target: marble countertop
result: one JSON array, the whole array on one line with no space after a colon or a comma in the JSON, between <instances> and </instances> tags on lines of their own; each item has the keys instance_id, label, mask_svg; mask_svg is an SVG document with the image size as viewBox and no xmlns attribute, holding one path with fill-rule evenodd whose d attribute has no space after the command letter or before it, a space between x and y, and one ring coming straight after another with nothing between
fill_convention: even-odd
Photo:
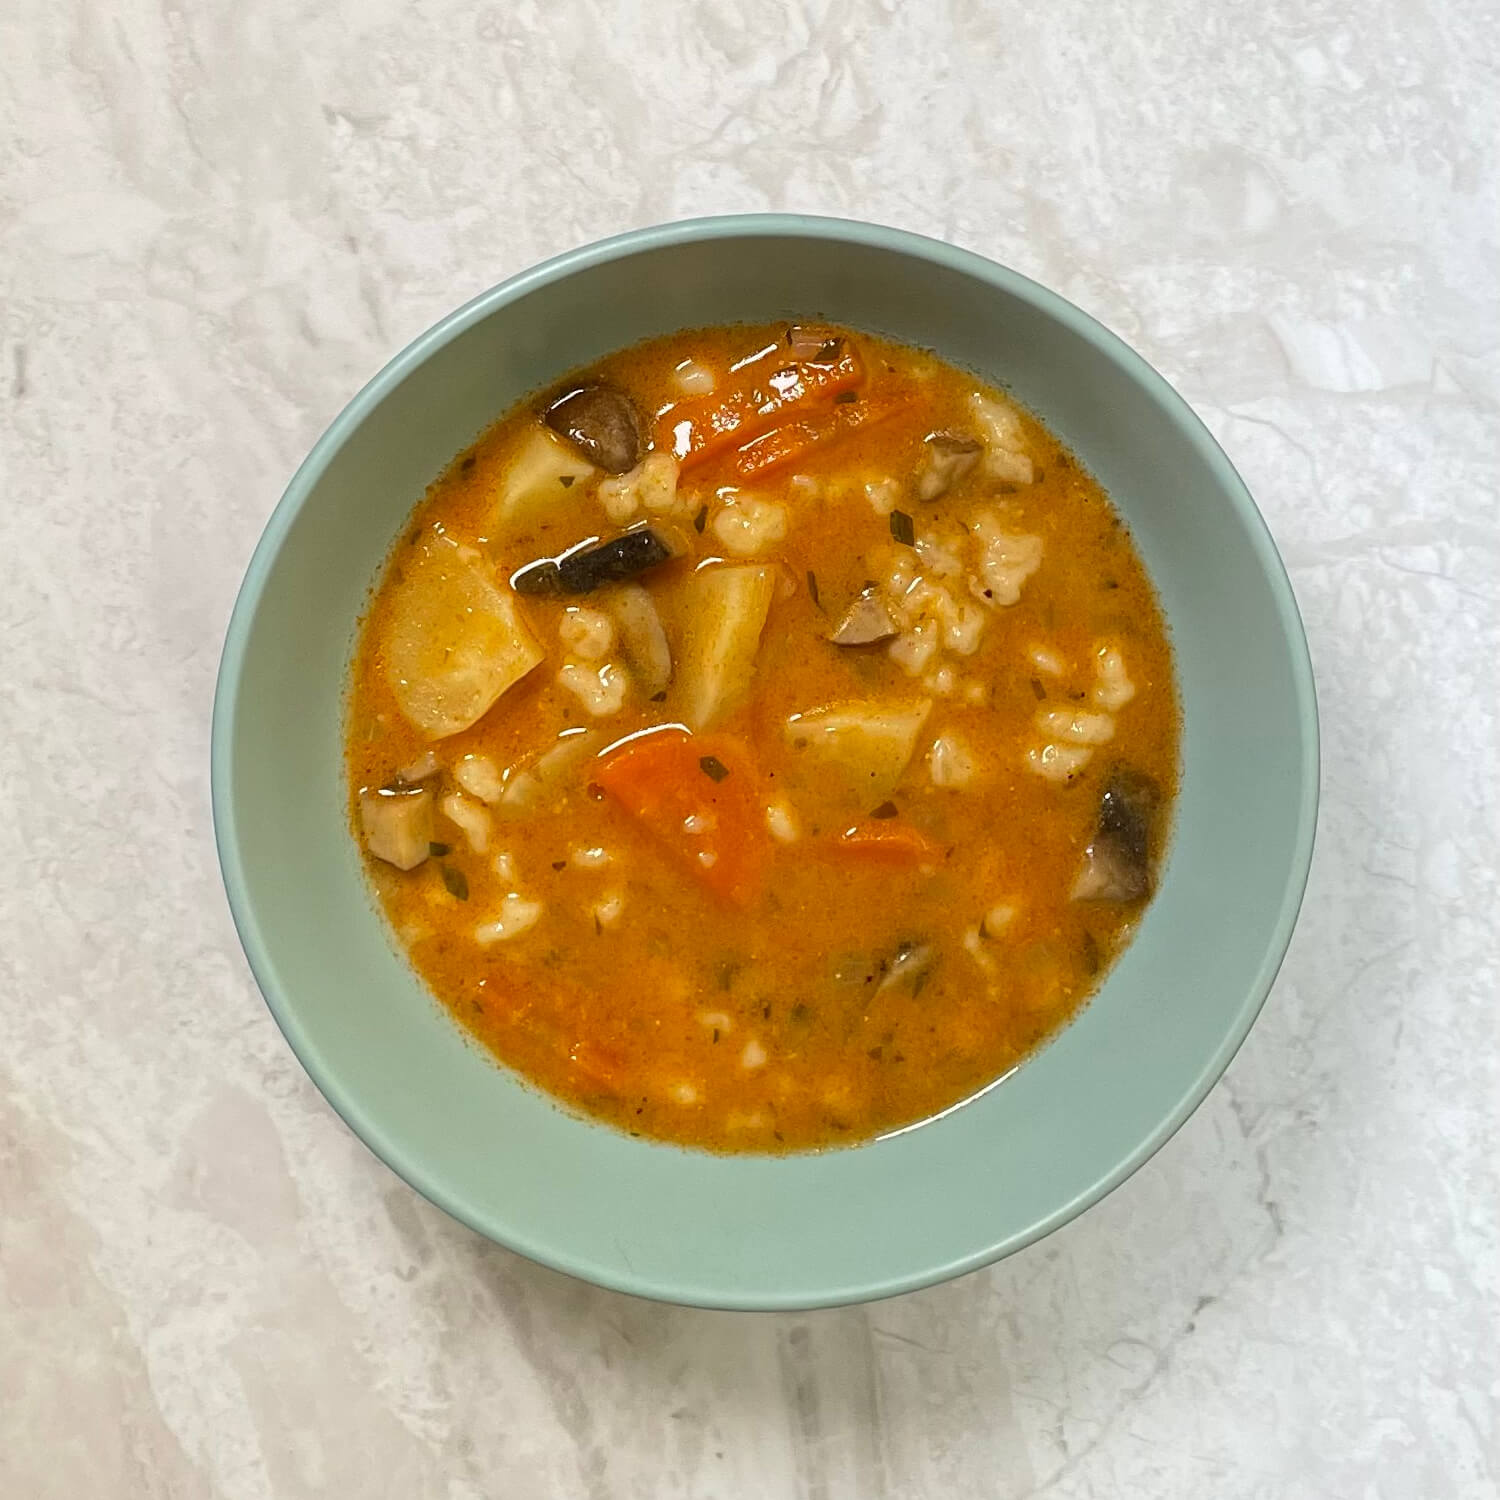
<instances>
[{"instance_id":1,"label":"marble countertop","mask_svg":"<svg viewBox=\"0 0 1500 1500\"><path fill-rule=\"evenodd\" d=\"M0 22L0 1494L20 1500L360 1497L792 1500L1493 1498L1497 1493L1500 800L1495 665L1500 656L1500 119L1495 6L1162 0L1151 6L716 0L680 7L642 0L8 1ZM207 806L208 715L219 646L241 570L286 479L326 422L391 352L468 295L546 255L623 228L703 212L776 208L862 216L955 240L1042 279L1119 331L1180 387L1240 466L1284 551L1307 621L1324 716L1324 810L1306 910L1275 994L1221 1087L1150 1165L1082 1220L990 1271L881 1305L807 1316L728 1316L651 1306L574 1283L482 1242L410 1192L352 1138L300 1072L252 984L221 897Z\"/></svg>"}]
</instances>

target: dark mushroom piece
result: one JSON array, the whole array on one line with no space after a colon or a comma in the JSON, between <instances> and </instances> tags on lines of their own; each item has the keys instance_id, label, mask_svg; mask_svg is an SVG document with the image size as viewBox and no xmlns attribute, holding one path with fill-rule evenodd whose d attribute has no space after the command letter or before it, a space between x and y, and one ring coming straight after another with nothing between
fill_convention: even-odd
<instances>
[{"instance_id":1,"label":"dark mushroom piece","mask_svg":"<svg viewBox=\"0 0 1500 1500\"><path fill-rule=\"evenodd\" d=\"M519 569L511 578L511 585L517 593L534 596L587 594L606 585L624 582L675 557L678 551L667 534L649 525L632 529L616 537L601 541L593 540L556 557L539 559Z\"/></svg>"},{"instance_id":2,"label":"dark mushroom piece","mask_svg":"<svg viewBox=\"0 0 1500 1500\"><path fill-rule=\"evenodd\" d=\"M1152 884L1149 847L1152 821L1160 801L1159 789L1154 781L1136 772L1121 770L1112 777L1102 794L1096 831L1084 854L1083 866L1071 892L1073 899L1087 901L1133 902L1150 895Z\"/></svg>"},{"instance_id":3,"label":"dark mushroom piece","mask_svg":"<svg viewBox=\"0 0 1500 1500\"><path fill-rule=\"evenodd\" d=\"M867 588L851 604L828 637L833 644L847 647L873 644L891 639L899 632L887 607L874 589Z\"/></svg>"},{"instance_id":4,"label":"dark mushroom piece","mask_svg":"<svg viewBox=\"0 0 1500 1500\"><path fill-rule=\"evenodd\" d=\"M592 463L614 475L633 469L641 459L643 447L639 414L630 398L615 388L601 384L590 384L573 389L549 405L544 414L546 425L575 444Z\"/></svg>"},{"instance_id":5,"label":"dark mushroom piece","mask_svg":"<svg viewBox=\"0 0 1500 1500\"><path fill-rule=\"evenodd\" d=\"M978 439L948 432L934 432L924 439L924 456L915 478L915 490L918 500L928 502L938 499L974 469L983 453L983 445Z\"/></svg>"}]
</instances>

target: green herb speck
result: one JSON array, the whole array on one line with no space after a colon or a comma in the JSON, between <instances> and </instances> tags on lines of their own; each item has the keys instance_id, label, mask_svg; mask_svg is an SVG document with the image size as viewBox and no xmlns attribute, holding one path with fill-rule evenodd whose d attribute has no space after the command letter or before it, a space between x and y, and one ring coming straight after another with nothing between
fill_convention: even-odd
<instances>
[{"instance_id":1,"label":"green herb speck","mask_svg":"<svg viewBox=\"0 0 1500 1500\"><path fill-rule=\"evenodd\" d=\"M914 524L911 515L899 510L892 510L889 520L890 530L893 538L904 545L915 546Z\"/></svg>"},{"instance_id":2,"label":"green herb speck","mask_svg":"<svg viewBox=\"0 0 1500 1500\"><path fill-rule=\"evenodd\" d=\"M452 866L444 864L440 868L443 882L448 892L458 900L465 901L469 898L469 887L467 879L462 871Z\"/></svg>"}]
</instances>

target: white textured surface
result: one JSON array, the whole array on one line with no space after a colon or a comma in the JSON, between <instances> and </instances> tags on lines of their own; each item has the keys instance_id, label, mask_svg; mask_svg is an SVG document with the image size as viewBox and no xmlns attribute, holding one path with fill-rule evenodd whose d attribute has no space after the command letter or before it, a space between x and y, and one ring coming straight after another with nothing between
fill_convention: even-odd
<instances>
[{"instance_id":1,"label":"white textured surface","mask_svg":"<svg viewBox=\"0 0 1500 1500\"><path fill-rule=\"evenodd\" d=\"M1132 5L825 0L600 3L478 0L5 0L0 29L0 1496L20 1497L642 1497L1007 1500L1011 1497L1494 1497L1497 1487L1500 1085L1497 1040L1500 276L1495 5L1168 0ZM660 1309L574 1284L482 1243L409 1192L353 1140L300 1073L252 986L225 912L210 839L206 766L211 679L235 585L280 487L326 421L387 355L464 297L541 257L620 228L691 213L784 207L868 217L951 238L1049 282L1131 340L1188 395L1239 464L1285 551L1310 630L1325 723L1324 813L1306 911L1280 984L1224 1085L1148 1169L1064 1233L988 1272L886 1305L815 1316L742 1317Z\"/></svg>"}]
</instances>

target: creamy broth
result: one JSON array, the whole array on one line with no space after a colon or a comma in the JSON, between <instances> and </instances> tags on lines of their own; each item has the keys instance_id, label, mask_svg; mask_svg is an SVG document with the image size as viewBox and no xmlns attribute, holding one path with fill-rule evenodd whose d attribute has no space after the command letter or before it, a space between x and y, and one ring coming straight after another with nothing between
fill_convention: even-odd
<instances>
[{"instance_id":1,"label":"creamy broth","mask_svg":"<svg viewBox=\"0 0 1500 1500\"><path fill-rule=\"evenodd\" d=\"M634 1133L722 1151L779 1151L858 1141L937 1113L1004 1074L1075 1013L1130 938L1156 877L1177 777L1179 724L1168 639L1156 598L1127 532L1097 483L1037 421L1003 395L927 354L844 329L777 326L700 329L624 350L505 415L434 483L393 552L363 624L353 672L347 750L352 819L380 900L403 949L434 994L494 1055L564 1102Z\"/></svg>"}]
</instances>

